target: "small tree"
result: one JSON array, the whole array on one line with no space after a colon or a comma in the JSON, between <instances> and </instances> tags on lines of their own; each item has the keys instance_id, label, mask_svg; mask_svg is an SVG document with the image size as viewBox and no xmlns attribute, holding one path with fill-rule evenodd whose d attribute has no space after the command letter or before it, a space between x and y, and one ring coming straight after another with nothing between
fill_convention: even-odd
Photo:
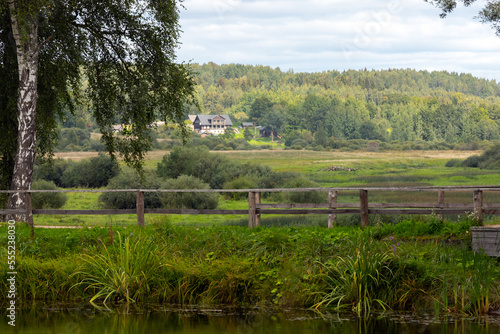
<instances>
[{"instance_id":1,"label":"small tree","mask_svg":"<svg viewBox=\"0 0 500 334\"><path fill-rule=\"evenodd\" d=\"M230 139L235 137L235 133L233 129L231 127L227 127L226 129L225 127L224 134L221 136L225 139Z\"/></svg>"},{"instance_id":2,"label":"small tree","mask_svg":"<svg viewBox=\"0 0 500 334\"><path fill-rule=\"evenodd\" d=\"M55 193L39 193L35 192L37 193L32 193L32 207L35 209L58 209L62 207L66 202L68 198L66 194L57 192ZM54 190L58 189L55 184L51 181L42 180L38 180L32 183L32 190Z\"/></svg>"},{"instance_id":3,"label":"small tree","mask_svg":"<svg viewBox=\"0 0 500 334\"><path fill-rule=\"evenodd\" d=\"M248 141L252 140L253 139L253 135L249 127L245 127L243 135L245 140Z\"/></svg>"},{"instance_id":4,"label":"small tree","mask_svg":"<svg viewBox=\"0 0 500 334\"><path fill-rule=\"evenodd\" d=\"M182 193L162 193L161 199L164 206L170 209L214 209L217 207L220 195L216 193L180 192ZM195 177L186 175L182 175L175 179L170 179L165 182L165 189L209 189L209 185L203 182L199 179Z\"/></svg>"}]
</instances>

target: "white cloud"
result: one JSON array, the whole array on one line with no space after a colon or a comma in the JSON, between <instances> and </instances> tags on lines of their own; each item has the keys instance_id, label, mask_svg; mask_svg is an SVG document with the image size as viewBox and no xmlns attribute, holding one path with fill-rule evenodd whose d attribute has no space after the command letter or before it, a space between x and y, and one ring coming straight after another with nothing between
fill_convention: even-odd
<instances>
[{"instance_id":1,"label":"white cloud","mask_svg":"<svg viewBox=\"0 0 500 334\"><path fill-rule=\"evenodd\" d=\"M266 0L187 0L184 4L186 11L181 11L182 45L178 53L178 60L199 62L258 64L300 71L342 70L352 68L382 69L387 68L408 68L465 72L487 78L500 80L500 70L497 59L500 54L500 40L489 26L482 24L473 18L480 9L480 3L468 8L460 7L445 19L439 19L440 10L421 0Z\"/></svg>"}]
</instances>

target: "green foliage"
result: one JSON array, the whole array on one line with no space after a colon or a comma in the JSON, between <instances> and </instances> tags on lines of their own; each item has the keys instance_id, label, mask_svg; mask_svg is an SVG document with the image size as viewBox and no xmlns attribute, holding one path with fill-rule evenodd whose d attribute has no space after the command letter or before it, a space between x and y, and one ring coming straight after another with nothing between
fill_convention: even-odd
<instances>
[{"instance_id":1,"label":"green foliage","mask_svg":"<svg viewBox=\"0 0 500 334\"><path fill-rule=\"evenodd\" d=\"M159 118L182 125L185 108L194 104L195 85L190 66L175 63L175 54L179 37L179 7L177 1L121 1L118 6L116 0L100 1L15 1L16 13L10 13L6 6L0 13L0 73L2 78L0 86L1 133L0 148L0 180L2 189L9 188L17 142L17 106L18 66L16 56L16 35L12 33L11 14L16 17L24 41L28 31L36 32L32 45L44 47L39 50L25 50L36 52L38 63L36 121L37 153L44 155L52 152L58 136L57 132L58 120L64 121L64 112L75 113L75 105L85 101L103 136L102 141L111 154L122 153L125 162L137 168L141 168L145 150L152 147L149 125ZM112 128L113 124L134 124L127 136L116 136ZM76 129L68 133L66 149L75 149L78 134ZM27 175L31 175L31 166L27 166ZM180 130L185 134L183 126Z\"/></svg>"},{"instance_id":2,"label":"green foliage","mask_svg":"<svg viewBox=\"0 0 500 334\"><path fill-rule=\"evenodd\" d=\"M250 120L276 130L287 139L292 131L307 129L315 134L321 127L327 132L327 138L333 137L337 140L359 139L402 142L419 140L431 143L445 141L450 144L499 139L500 132L498 111L500 106L499 89L496 81L475 78L470 75L450 73L392 69L379 71L328 71L320 73L295 73L259 66L251 66L206 64L194 66L198 73L196 80L201 85L199 97L209 113L246 114ZM293 139L288 141L287 147L303 148L307 146L300 143L292 144ZM330 144L318 143L314 146L331 147Z\"/></svg>"},{"instance_id":3,"label":"green foliage","mask_svg":"<svg viewBox=\"0 0 500 334\"><path fill-rule=\"evenodd\" d=\"M237 178L226 183L224 187L226 189L254 189L258 187L258 183L259 181L256 176L245 175ZM237 192L235 193L225 193L225 196L231 199L236 200L240 200L248 197L248 193Z\"/></svg>"},{"instance_id":4,"label":"green foliage","mask_svg":"<svg viewBox=\"0 0 500 334\"><path fill-rule=\"evenodd\" d=\"M286 192L281 195L283 201L287 203L327 203L327 196L326 192L316 191L310 191L308 192ZM292 178L285 181L281 187L286 188L318 188L321 186L315 182L308 179L304 176L300 175Z\"/></svg>"},{"instance_id":5,"label":"green foliage","mask_svg":"<svg viewBox=\"0 0 500 334\"><path fill-rule=\"evenodd\" d=\"M389 306L383 297L383 293L389 290L394 284L394 280L395 276L392 263L394 259L391 253L380 249L370 240L362 240L357 240L356 244L352 245L354 249L354 254L336 258L325 265L328 274L329 288L319 303L315 304L315 308L332 306L338 310L351 310L359 315L366 315L371 313L375 309L387 310Z\"/></svg>"},{"instance_id":6,"label":"green foliage","mask_svg":"<svg viewBox=\"0 0 500 334\"><path fill-rule=\"evenodd\" d=\"M218 193L186 192L170 193L166 192L161 194L161 200L164 207L171 209L213 209L217 208L220 196ZM209 185L203 182L199 179L195 177L187 175L182 175L175 179L167 179L164 184L164 189L208 189Z\"/></svg>"},{"instance_id":7,"label":"green foliage","mask_svg":"<svg viewBox=\"0 0 500 334\"><path fill-rule=\"evenodd\" d=\"M32 205L34 209L58 209L64 206L68 198L68 196L64 193L56 192L58 193L32 193ZM51 181L41 180L37 180L32 183L31 189L36 190L58 190L57 186Z\"/></svg>"},{"instance_id":8,"label":"green foliage","mask_svg":"<svg viewBox=\"0 0 500 334\"><path fill-rule=\"evenodd\" d=\"M201 147L185 147L177 148L168 155L164 156L157 166L157 176L165 178L176 178L182 175L189 175L198 178L203 182L209 184L211 189L223 189L226 183L245 175L253 175L260 177L271 173L273 171L268 167L250 163L240 164L229 160L225 157L219 154L210 153L208 148L199 146Z\"/></svg>"},{"instance_id":9,"label":"green foliage","mask_svg":"<svg viewBox=\"0 0 500 334\"><path fill-rule=\"evenodd\" d=\"M123 299L127 302L131 302L140 301L150 289L149 282L156 272L157 268L155 265L157 262L155 252L156 245L145 235L122 237L118 231L117 237L112 246L108 248L104 243L102 245L104 249L103 254L85 254L81 256L83 264L79 271L74 274L83 277L81 281L74 286L81 285L95 293L89 302L102 298L105 305L112 298L119 299Z\"/></svg>"},{"instance_id":10,"label":"green foliage","mask_svg":"<svg viewBox=\"0 0 500 334\"><path fill-rule=\"evenodd\" d=\"M69 165L67 160L59 158L51 160L42 163L38 160L35 165L33 177L36 180L43 180L50 181L54 182L56 186L63 187L62 180L62 175Z\"/></svg>"},{"instance_id":11,"label":"green foliage","mask_svg":"<svg viewBox=\"0 0 500 334\"><path fill-rule=\"evenodd\" d=\"M106 186L111 178L117 175L119 171L117 161L108 156L102 154L96 157L71 163L64 171L61 178L62 187L84 187L97 188Z\"/></svg>"},{"instance_id":12,"label":"green foliage","mask_svg":"<svg viewBox=\"0 0 500 334\"><path fill-rule=\"evenodd\" d=\"M478 167L482 169L489 169L493 170L500 169L500 144L496 144L491 147L485 150L482 155L477 155L471 156L463 161L462 164L465 167ZM448 162L448 166L452 162Z\"/></svg>"},{"instance_id":13,"label":"green foliage","mask_svg":"<svg viewBox=\"0 0 500 334\"><path fill-rule=\"evenodd\" d=\"M146 175L143 179L135 172L127 170L110 179L107 188L110 189L160 189L162 186L162 182L153 174ZM103 203L105 207L117 209L135 209L136 207L137 197L136 192L104 192L99 197L99 202ZM162 205L159 193L149 192L145 192L144 197L144 204L146 208L160 208Z\"/></svg>"}]
</instances>

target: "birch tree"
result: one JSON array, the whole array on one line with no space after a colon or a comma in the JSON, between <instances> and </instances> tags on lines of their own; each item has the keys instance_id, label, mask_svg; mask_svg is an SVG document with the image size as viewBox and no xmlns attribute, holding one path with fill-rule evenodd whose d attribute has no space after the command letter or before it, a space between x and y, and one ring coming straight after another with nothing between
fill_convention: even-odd
<instances>
[{"instance_id":1,"label":"birch tree","mask_svg":"<svg viewBox=\"0 0 500 334\"><path fill-rule=\"evenodd\" d=\"M57 117L62 117L64 108L72 108L83 96L91 102L91 110L103 134L102 139L111 155L120 154L129 165L141 169L145 151L153 145L148 126L158 118L179 124L184 131L182 120L185 105L193 102L194 82L189 66L176 63L175 54L179 37L179 0L0 0L0 74L10 73L9 81L17 80L14 85L0 85L1 120L7 120L0 127L9 134L0 138L6 142L0 144L3 184L13 190L30 190L35 154L50 154L56 138ZM26 207L24 193L12 193L8 201L8 207L13 209ZM117 123L129 125L124 136L118 137L113 132L112 125ZM84 75L89 80L85 91L81 91L81 80ZM13 86L17 87L17 92L13 94Z\"/></svg>"}]
</instances>

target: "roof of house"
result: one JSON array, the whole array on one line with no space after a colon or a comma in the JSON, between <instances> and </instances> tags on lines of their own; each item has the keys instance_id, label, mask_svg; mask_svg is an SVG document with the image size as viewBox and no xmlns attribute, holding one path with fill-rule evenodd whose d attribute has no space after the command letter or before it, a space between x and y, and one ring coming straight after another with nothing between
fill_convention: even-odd
<instances>
[{"instance_id":1,"label":"roof of house","mask_svg":"<svg viewBox=\"0 0 500 334\"><path fill-rule=\"evenodd\" d=\"M196 115L195 120L197 117L200 121L200 125L211 125L211 120L216 117L219 116L223 117L225 119L226 123L226 125L230 126L234 125L233 124L229 116L227 115ZM194 119L193 122L194 124Z\"/></svg>"},{"instance_id":2,"label":"roof of house","mask_svg":"<svg viewBox=\"0 0 500 334\"><path fill-rule=\"evenodd\" d=\"M243 122L240 124L244 127L252 127L255 125L251 122Z\"/></svg>"}]
</instances>

